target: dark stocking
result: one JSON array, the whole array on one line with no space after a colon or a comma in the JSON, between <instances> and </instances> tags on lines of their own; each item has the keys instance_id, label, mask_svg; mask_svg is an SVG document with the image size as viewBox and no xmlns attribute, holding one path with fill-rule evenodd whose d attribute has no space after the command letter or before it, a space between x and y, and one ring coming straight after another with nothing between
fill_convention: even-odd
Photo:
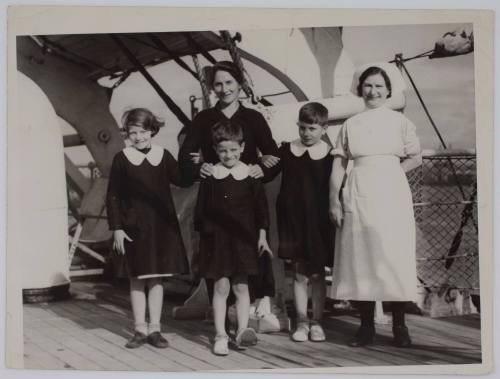
<instances>
[{"instance_id":1,"label":"dark stocking","mask_svg":"<svg viewBox=\"0 0 500 379\"><path fill-rule=\"evenodd\" d=\"M398 301L400 302L392 302L393 326L393 332L395 345L399 347L407 347L411 346L412 341L409 335L408 329L405 324L405 310L406 302Z\"/></svg>"},{"instance_id":2,"label":"dark stocking","mask_svg":"<svg viewBox=\"0 0 500 379\"><path fill-rule=\"evenodd\" d=\"M392 308L393 322L393 326L405 326L405 312L406 302L400 301L393 301L395 302L391 302Z\"/></svg>"},{"instance_id":3,"label":"dark stocking","mask_svg":"<svg viewBox=\"0 0 500 379\"><path fill-rule=\"evenodd\" d=\"M361 324L362 327L374 327L374 318L375 302L371 301L359 301L355 304L359 311L360 312Z\"/></svg>"},{"instance_id":4,"label":"dark stocking","mask_svg":"<svg viewBox=\"0 0 500 379\"><path fill-rule=\"evenodd\" d=\"M349 344L350 346L355 347L359 347L369 345L373 343L375 334L374 319L375 302L371 301L358 301L354 304L358 309L360 313L361 325L353 339Z\"/></svg>"}]
</instances>

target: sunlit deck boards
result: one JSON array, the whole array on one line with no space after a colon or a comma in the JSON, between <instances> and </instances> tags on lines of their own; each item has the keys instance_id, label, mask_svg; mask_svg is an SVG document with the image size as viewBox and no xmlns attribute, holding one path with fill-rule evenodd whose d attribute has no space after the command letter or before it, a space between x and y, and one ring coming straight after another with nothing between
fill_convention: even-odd
<instances>
[{"instance_id":1,"label":"sunlit deck boards","mask_svg":"<svg viewBox=\"0 0 500 379\"><path fill-rule=\"evenodd\" d=\"M328 315L325 322L327 343L296 343L291 341L287 333L259 334L259 345L242 352L231 350L229 357L217 357L211 353L211 339L213 335L213 327L209 321L185 321L175 320L170 317L171 303L166 304L165 334L171 345L168 349L156 349L146 345L140 348L131 350L125 348L124 344L131 335L132 316L129 307L127 291L107 284L89 283L71 283L74 298L68 301L24 306L24 340L25 368L45 369L124 370L172 371L236 369L302 368L347 366L424 365L437 364L468 364L481 362L480 320L478 315L439 319L409 315L409 323L414 346L409 349L401 349L391 346L391 325L377 325L377 344L367 348L350 348L346 344L357 328L358 320L354 315Z\"/></svg>"}]
</instances>

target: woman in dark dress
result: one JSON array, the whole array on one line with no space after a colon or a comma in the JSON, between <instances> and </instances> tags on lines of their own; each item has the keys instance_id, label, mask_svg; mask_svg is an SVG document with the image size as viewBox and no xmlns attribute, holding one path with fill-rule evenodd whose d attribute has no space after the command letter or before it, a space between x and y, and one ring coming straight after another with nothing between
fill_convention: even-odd
<instances>
[{"instance_id":1,"label":"woman in dark dress","mask_svg":"<svg viewBox=\"0 0 500 379\"><path fill-rule=\"evenodd\" d=\"M179 163L186 178L193 182L198 180L200 176L210 176L212 166L217 163L218 159L213 146L212 137L212 127L218 122L227 120L238 123L242 128L245 147L240 160L251 167L250 176L257 178L263 177L266 169L273 166L278 162L277 155L278 148L273 138L269 127L263 116L258 111L244 107L238 100L243 80L243 76L233 62L222 61L215 64L212 71L212 87L219 100L214 107L201 111L194 120L179 151ZM199 150L204 163L200 168ZM259 150L262 156L259 160Z\"/></svg>"},{"instance_id":2,"label":"woman in dark dress","mask_svg":"<svg viewBox=\"0 0 500 379\"><path fill-rule=\"evenodd\" d=\"M278 148L272 137L271 131L262 114L255 110L244 107L239 101L239 97L244 79L242 74L234 63L227 61L220 61L213 66L211 78L211 85L219 100L214 107L201 111L194 120L180 149L178 158L181 169L185 178L191 183L203 177L212 175L214 165L219 162L213 145L212 134L212 128L217 122L230 121L239 124L242 128L245 147L239 160L249 166L249 175L254 178L264 178L270 168L278 163ZM250 282L251 292L257 297L274 297L274 286L266 285L258 290L252 278ZM211 279L207 279L208 294L212 297L213 284ZM259 151L262 155L259 159Z\"/></svg>"},{"instance_id":3,"label":"woman in dark dress","mask_svg":"<svg viewBox=\"0 0 500 379\"><path fill-rule=\"evenodd\" d=\"M160 321L163 299L162 277L189 272L188 264L170 188L171 183L179 186L183 184L177 163L168 151L151 143L152 138L163 124L147 109L137 108L126 112L123 118L123 126L132 145L117 153L112 163L107 194L107 210L109 226L114 236L114 248L118 254L125 255L130 278L130 290L135 330L133 338L125 345L129 348L136 348L147 342L156 347L165 348L169 343L160 335ZM146 302L149 310L149 325L145 322ZM146 285L149 289L147 301L145 291Z\"/></svg>"},{"instance_id":4,"label":"woman in dark dress","mask_svg":"<svg viewBox=\"0 0 500 379\"><path fill-rule=\"evenodd\" d=\"M283 143L280 149L280 163L271 170L271 176L275 176L281 169L282 181L276 205L278 220L279 247L278 254L280 258L292 261L295 273L294 288L295 305L297 314L297 327L292 336L293 341L300 342L309 340L317 342L325 341L325 334L320 324L323 314L326 293L325 274L325 266L333 266L334 228L329 218L329 182L333 161L329 145L320 138L325 134L328 118L328 110L322 105L314 102L306 104L300 109L298 125L300 139L287 143ZM307 317L307 307L308 297L307 292L308 280L312 285L312 321Z\"/></svg>"}]
</instances>

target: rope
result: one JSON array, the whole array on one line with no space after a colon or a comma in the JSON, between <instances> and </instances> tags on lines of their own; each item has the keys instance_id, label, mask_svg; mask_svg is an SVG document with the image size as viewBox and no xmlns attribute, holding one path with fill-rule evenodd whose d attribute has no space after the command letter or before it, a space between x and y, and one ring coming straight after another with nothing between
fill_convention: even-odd
<instances>
[{"instance_id":1,"label":"rope","mask_svg":"<svg viewBox=\"0 0 500 379\"><path fill-rule=\"evenodd\" d=\"M400 54L397 54L395 60L397 65L402 68L408 77L412 86L413 87L418 98L426 114L444 149L447 148L446 144L432 117L429 112L421 95L411 75L407 69L404 63ZM463 199L466 200L466 196L464 191L460 183L455 169L450 158L447 158L448 162L449 162L452 173Z\"/></svg>"},{"instance_id":2,"label":"rope","mask_svg":"<svg viewBox=\"0 0 500 379\"><path fill-rule=\"evenodd\" d=\"M220 34L227 49L233 61L236 65L238 69L243 75L243 80L242 87L244 91L247 96L251 97L252 103L256 105L256 101L254 97L254 94L248 82L245 74L246 74L240 55L236 48L235 42L231 37L229 31L220 31Z\"/></svg>"},{"instance_id":3,"label":"rope","mask_svg":"<svg viewBox=\"0 0 500 379\"><path fill-rule=\"evenodd\" d=\"M411 84L414 89L417 96L426 114L442 145L445 150L447 147L445 142L432 117L429 112L417 87L412 77L406 67L399 53L394 61L398 64L398 66L402 67L409 79Z\"/></svg>"},{"instance_id":4,"label":"rope","mask_svg":"<svg viewBox=\"0 0 500 379\"><path fill-rule=\"evenodd\" d=\"M195 51L199 51L211 64L213 64L217 63L217 60L202 46L197 42L189 32L182 33L190 45Z\"/></svg>"},{"instance_id":5,"label":"rope","mask_svg":"<svg viewBox=\"0 0 500 379\"><path fill-rule=\"evenodd\" d=\"M460 247L463 235L463 229L471 217L472 219L472 211L476 196L477 191L475 188L462 212L461 219L461 223L457 232L454 237L449 249L447 259L445 261L445 268L449 269L454 261L454 257L459 247ZM397 54L394 61L398 66L402 68L408 77L412 86L414 89L417 96L439 139L444 149L447 148L445 143L424 102L413 79L405 65L401 54ZM467 201L465 193L460 183L455 169L450 158L446 159L448 161L454 178L464 201ZM473 220L473 224L476 230L479 230L476 224Z\"/></svg>"},{"instance_id":6,"label":"rope","mask_svg":"<svg viewBox=\"0 0 500 379\"><path fill-rule=\"evenodd\" d=\"M404 58L404 60L401 56L399 59L397 58L393 60L389 61L389 63L396 63L400 61L402 62L406 62L411 60L426 57L428 57L434 53L434 49L428 51L417 55L409 58Z\"/></svg>"},{"instance_id":7,"label":"rope","mask_svg":"<svg viewBox=\"0 0 500 379\"><path fill-rule=\"evenodd\" d=\"M206 109L212 106L209 95L210 93L206 83L206 78L202 69L199 62L197 55L193 54L192 57L195 67L200 85L201 87L203 99L203 105L204 109Z\"/></svg>"},{"instance_id":8,"label":"rope","mask_svg":"<svg viewBox=\"0 0 500 379\"><path fill-rule=\"evenodd\" d=\"M233 61L237 66L238 70L242 73L243 79L242 88L246 95L250 97L252 104L256 104L259 102L267 106L272 105L269 101L259 98L255 93L253 89L253 84L250 76L244 67L242 59L238 49L235 43L235 39L241 41L241 36L238 32L233 40L230 35L229 31L220 31L220 34Z\"/></svg>"}]
</instances>

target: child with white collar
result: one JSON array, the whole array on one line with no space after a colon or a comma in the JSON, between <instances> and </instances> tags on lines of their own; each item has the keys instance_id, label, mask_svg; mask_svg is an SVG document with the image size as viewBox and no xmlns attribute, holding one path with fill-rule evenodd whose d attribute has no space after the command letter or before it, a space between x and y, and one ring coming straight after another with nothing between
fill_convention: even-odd
<instances>
[{"instance_id":1,"label":"child with white collar","mask_svg":"<svg viewBox=\"0 0 500 379\"><path fill-rule=\"evenodd\" d=\"M134 319L135 335L126 343L126 348L137 348L147 342L157 348L168 348L168 341L162 336L160 323L163 300L162 277L189 272L189 268L175 208L170 188L171 183L180 186L184 184L176 161L168 151L151 143L153 137L164 124L149 110L142 108L136 108L126 112L122 118L123 128L132 144L115 155L110 172L107 196L107 211L109 227L113 231L114 241L113 247L117 253L124 256L130 282L130 295ZM146 305L149 311L149 324L146 323ZM146 298L145 290L146 286L149 290Z\"/></svg>"},{"instance_id":2,"label":"child with white collar","mask_svg":"<svg viewBox=\"0 0 500 379\"><path fill-rule=\"evenodd\" d=\"M283 143L279 149L280 163L272 168L269 176L273 177L282 171L282 182L276 205L277 209L279 244L278 257L292 262L294 270L294 294L297 317L297 327L291 338L296 342L311 341L319 342L325 340L325 335L320 323L323 315L326 293L325 266L333 266L334 227L329 218L329 182L333 161L329 145L321 139L327 130L328 111L321 103L312 102L302 106L299 112L298 125L300 138L289 143ZM308 281L312 286L312 320L308 318L307 311L308 297L307 293Z\"/></svg>"},{"instance_id":3,"label":"child with white collar","mask_svg":"<svg viewBox=\"0 0 500 379\"><path fill-rule=\"evenodd\" d=\"M249 175L249 166L240 161L245 145L243 141L243 131L239 124L228 120L216 123L211 131L214 147L220 162L213 166L212 176L205 178L201 181L195 213L195 229L200 232L200 274L205 278L214 280L213 309L216 333L213 351L216 355L228 355L228 337L225 330L226 300L231 289L235 295L238 326L235 339L236 347L243 349L257 343L256 331L248 327L250 300L248 288L248 276L258 274L258 255L270 251L266 238L266 230L269 226L269 217L266 197L262 183Z\"/></svg>"}]
</instances>

